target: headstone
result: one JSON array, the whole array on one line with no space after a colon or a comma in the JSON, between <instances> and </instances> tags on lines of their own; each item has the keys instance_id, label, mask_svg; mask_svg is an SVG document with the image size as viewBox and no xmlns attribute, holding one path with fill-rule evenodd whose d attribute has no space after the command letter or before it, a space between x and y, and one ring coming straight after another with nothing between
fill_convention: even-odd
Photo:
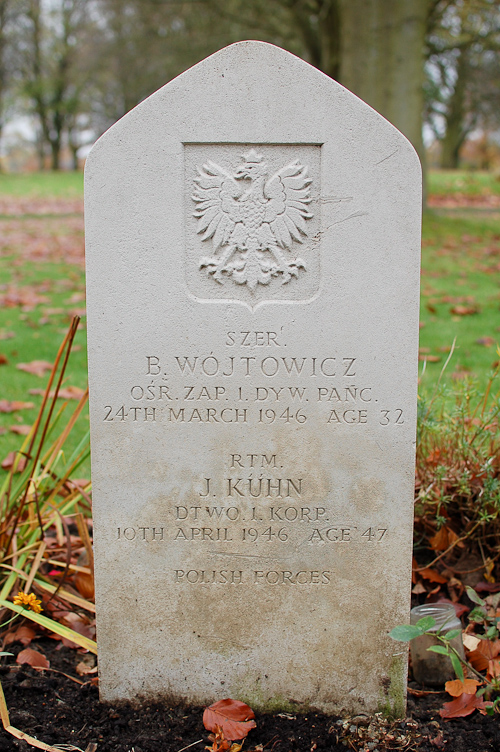
<instances>
[{"instance_id":1,"label":"headstone","mask_svg":"<svg viewBox=\"0 0 500 752\"><path fill-rule=\"evenodd\" d=\"M181 700L205 705L227 696L247 702L256 710L404 712L406 652L387 635L392 627L409 619L417 368L420 203L420 166L413 148L395 128L346 89L306 63L277 47L251 41L229 46L178 77L134 109L102 136L91 152L86 169L89 354L95 535L96 596L101 695L104 701Z\"/></svg>"}]
</instances>

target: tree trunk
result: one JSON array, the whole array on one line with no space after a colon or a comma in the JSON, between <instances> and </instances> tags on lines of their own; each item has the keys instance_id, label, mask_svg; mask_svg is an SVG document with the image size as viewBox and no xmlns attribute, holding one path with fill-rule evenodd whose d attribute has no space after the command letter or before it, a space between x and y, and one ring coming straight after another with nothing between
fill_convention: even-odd
<instances>
[{"instance_id":1,"label":"tree trunk","mask_svg":"<svg viewBox=\"0 0 500 752\"><path fill-rule=\"evenodd\" d=\"M379 112L400 130L411 141L424 164L424 150L422 136L424 46L428 8L428 0L342 0L342 28L340 82Z\"/></svg>"},{"instance_id":2,"label":"tree trunk","mask_svg":"<svg viewBox=\"0 0 500 752\"><path fill-rule=\"evenodd\" d=\"M467 55L465 51L461 51L458 58L456 71L457 77L454 90L449 100L445 118L446 126L446 131L444 136L441 141L441 154L440 165L442 169L458 169L459 165L459 153L462 145L468 132L465 122L466 115L465 108L465 95L467 72Z\"/></svg>"},{"instance_id":3,"label":"tree trunk","mask_svg":"<svg viewBox=\"0 0 500 752\"><path fill-rule=\"evenodd\" d=\"M79 169L79 163L78 156L77 151L78 153L79 146L73 143L70 143L69 146L71 153L72 161L71 165L71 169L74 171L78 171Z\"/></svg>"},{"instance_id":4,"label":"tree trunk","mask_svg":"<svg viewBox=\"0 0 500 752\"><path fill-rule=\"evenodd\" d=\"M313 17L307 4L299 2L291 4L291 13L296 27L304 45L307 60L335 80L339 80L341 47L340 46L341 25L340 10L340 0L324 0L318 4L317 14Z\"/></svg>"},{"instance_id":5,"label":"tree trunk","mask_svg":"<svg viewBox=\"0 0 500 752\"><path fill-rule=\"evenodd\" d=\"M39 167L39 171L45 171L45 141L42 133L40 131L37 135L36 145L36 149Z\"/></svg>"},{"instance_id":6,"label":"tree trunk","mask_svg":"<svg viewBox=\"0 0 500 752\"><path fill-rule=\"evenodd\" d=\"M51 140L50 144L51 148L51 171L58 171L60 168L60 157L61 147L60 140L56 138Z\"/></svg>"}]
</instances>

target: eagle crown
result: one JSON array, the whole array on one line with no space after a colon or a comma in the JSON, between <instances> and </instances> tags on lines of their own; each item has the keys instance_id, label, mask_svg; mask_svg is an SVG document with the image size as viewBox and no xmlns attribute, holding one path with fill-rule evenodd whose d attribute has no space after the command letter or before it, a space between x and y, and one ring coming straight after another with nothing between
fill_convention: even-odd
<instances>
[{"instance_id":1,"label":"eagle crown","mask_svg":"<svg viewBox=\"0 0 500 752\"><path fill-rule=\"evenodd\" d=\"M266 176L268 171L268 166L263 160L262 155L258 153L254 148L245 154L241 155L245 161L238 168L235 174L235 179L248 179L255 180Z\"/></svg>"}]
</instances>

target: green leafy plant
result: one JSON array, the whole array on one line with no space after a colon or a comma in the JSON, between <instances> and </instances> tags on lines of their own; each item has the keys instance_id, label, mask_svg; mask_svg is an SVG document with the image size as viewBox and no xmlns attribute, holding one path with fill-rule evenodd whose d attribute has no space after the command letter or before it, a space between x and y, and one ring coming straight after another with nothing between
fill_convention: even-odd
<instances>
[{"instance_id":1,"label":"green leafy plant","mask_svg":"<svg viewBox=\"0 0 500 752\"><path fill-rule=\"evenodd\" d=\"M417 444L416 469L415 530L416 549L421 559L427 555L426 567L431 567L440 560L450 569L465 550L480 552L483 561L485 578L493 582L500 556L499 542L500 538L500 395L495 392L499 371L498 367L490 377L485 393L479 392L471 381L461 382L451 394L438 383L434 395L428 400L420 399Z\"/></svg>"},{"instance_id":2,"label":"green leafy plant","mask_svg":"<svg viewBox=\"0 0 500 752\"><path fill-rule=\"evenodd\" d=\"M477 708L492 716L500 707L500 661L496 660L500 650L500 618L494 608L494 613L488 613L487 602L479 596L473 588L467 587L467 595L475 605L468 615L469 624L475 632L469 634L478 644L485 643L491 648L481 653L489 656L486 674L481 673L473 664L474 650L469 651L469 659L464 659L452 642L463 633L461 629L446 630L446 626L439 630L435 631L436 621L432 616L423 617L414 625L399 625L393 628L389 634L395 641L408 642L424 635L432 636L439 644L430 645L426 650L449 657L458 682L446 682L445 687L449 693L457 699L447 705L441 714L447 718L463 716ZM488 699L488 703L478 702L484 695ZM463 696L471 698L468 703L464 701Z\"/></svg>"}]
</instances>

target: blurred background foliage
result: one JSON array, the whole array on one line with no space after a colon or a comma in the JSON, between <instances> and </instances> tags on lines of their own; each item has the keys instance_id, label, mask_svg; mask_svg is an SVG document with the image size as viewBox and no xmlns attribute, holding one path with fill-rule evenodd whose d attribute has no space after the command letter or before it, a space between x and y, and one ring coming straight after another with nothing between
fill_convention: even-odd
<instances>
[{"instance_id":1,"label":"blurred background foliage","mask_svg":"<svg viewBox=\"0 0 500 752\"><path fill-rule=\"evenodd\" d=\"M90 144L107 128L147 96L192 65L229 43L251 38L274 43L303 58L349 88L387 117L411 140L423 160L422 126L433 164L448 168L458 168L461 157L473 166L488 169L500 163L500 7L497 0L0 0L0 137L3 131L3 163L6 170L78 168ZM464 149L472 141L474 148Z\"/></svg>"}]
</instances>

